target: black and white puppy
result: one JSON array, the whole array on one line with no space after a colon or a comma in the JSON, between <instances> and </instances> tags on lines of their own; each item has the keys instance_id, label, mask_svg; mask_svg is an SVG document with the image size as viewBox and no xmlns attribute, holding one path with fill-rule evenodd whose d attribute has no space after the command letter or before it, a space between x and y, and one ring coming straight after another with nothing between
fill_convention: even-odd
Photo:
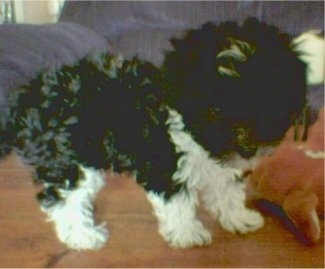
<instances>
[{"instance_id":1,"label":"black and white puppy","mask_svg":"<svg viewBox=\"0 0 325 269\"><path fill-rule=\"evenodd\" d=\"M229 22L216 26L210 23L197 30L192 30L181 40L172 40L175 50L167 54L163 66L159 69L137 59L122 62L109 54L89 56L74 66L65 66L58 70L48 70L41 72L37 78L13 93L10 99L10 121L2 129L3 150L11 146L29 164L35 167L35 181L44 185L44 191L37 196L43 210L54 224L59 239L68 246L75 249L94 249L102 247L108 238L108 233L104 226L95 224L93 216L93 201L105 182L102 169L110 168L118 172L127 170L134 171L138 182L143 185L159 222L159 232L171 246L181 248L204 245L211 242L211 234L195 216L201 193L204 206L223 227L231 232L247 233L263 226L262 215L245 207L245 184L243 178L244 171L252 168L260 156L268 152L269 147L277 143L304 106L306 86L305 77L305 64L300 61L289 36L253 19L248 19L242 26Z\"/></svg>"}]
</instances>

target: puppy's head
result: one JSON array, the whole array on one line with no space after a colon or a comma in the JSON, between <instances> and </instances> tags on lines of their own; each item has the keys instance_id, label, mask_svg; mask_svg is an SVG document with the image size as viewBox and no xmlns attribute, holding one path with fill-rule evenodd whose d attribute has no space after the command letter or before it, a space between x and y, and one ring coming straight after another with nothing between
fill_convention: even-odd
<instances>
[{"instance_id":1,"label":"puppy's head","mask_svg":"<svg viewBox=\"0 0 325 269\"><path fill-rule=\"evenodd\" d=\"M259 22L255 19L249 17L241 27L233 22L226 22L217 27L211 23L207 23L197 30L190 30L182 40L171 40L175 50L167 54L163 69L170 87L166 90L167 101L182 113L186 124L196 140L213 154L219 155L238 151L243 157L253 156L258 147L278 142L293 121L297 117L304 106L306 89L305 72L305 64L299 60L291 44L291 38L274 27Z\"/></svg>"}]
</instances>

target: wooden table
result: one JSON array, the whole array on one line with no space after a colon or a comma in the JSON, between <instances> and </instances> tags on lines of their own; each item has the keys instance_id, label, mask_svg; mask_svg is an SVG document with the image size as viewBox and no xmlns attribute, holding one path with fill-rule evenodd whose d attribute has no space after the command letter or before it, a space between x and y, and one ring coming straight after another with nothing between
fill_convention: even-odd
<instances>
[{"instance_id":1,"label":"wooden table","mask_svg":"<svg viewBox=\"0 0 325 269\"><path fill-rule=\"evenodd\" d=\"M30 168L22 164L15 154L11 155L0 163L0 267L126 267L291 267L324 267L324 240L312 247L305 246L296 240L293 235L286 230L278 219L266 216L266 224L264 228L254 233L246 235L234 235L225 231L204 212L199 213L200 217L213 234L213 244L207 247L182 250L171 249L160 237L157 232L157 223L150 206L146 199L143 191L132 179L125 176L112 177L108 175L106 188L101 191L96 202L96 220L101 221L107 221L110 232L110 240L104 248L98 251L79 251L69 250L57 240L51 223L45 222L46 216L40 210L34 196L38 189L32 183ZM322 231L325 223L321 220Z\"/></svg>"}]
</instances>

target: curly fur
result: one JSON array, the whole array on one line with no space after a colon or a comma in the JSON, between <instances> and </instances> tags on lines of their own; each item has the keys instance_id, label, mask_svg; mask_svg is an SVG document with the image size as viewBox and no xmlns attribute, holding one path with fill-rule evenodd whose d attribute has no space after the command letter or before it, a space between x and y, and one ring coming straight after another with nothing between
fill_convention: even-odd
<instances>
[{"instance_id":1,"label":"curly fur","mask_svg":"<svg viewBox=\"0 0 325 269\"><path fill-rule=\"evenodd\" d=\"M214 155L218 156L234 151L248 157L253 155L259 146L279 141L294 118L298 116L304 104L306 91L305 70L305 64L298 59L289 35L282 33L275 27L261 23L250 17L241 27L233 22L226 22L217 27L211 23L207 23L198 30L192 30L181 40L171 40L175 50L167 54L164 69L164 79L171 87L166 91L167 101L184 116L185 124L197 140ZM217 57L220 53L231 46L232 40L238 40L249 45L255 51L243 62L230 57ZM240 76L226 75L222 72L217 72L220 66L232 66ZM245 136L241 142L239 136Z\"/></svg>"},{"instance_id":2,"label":"curly fur","mask_svg":"<svg viewBox=\"0 0 325 269\"><path fill-rule=\"evenodd\" d=\"M260 228L263 224L263 219L258 213L246 208L243 175L244 169L252 169L265 147L278 141L303 107L305 92L305 69L290 44L290 37L274 28L249 18L242 27L230 22L217 26L209 23L196 30L191 30L182 40L172 40L175 50L168 53L161 69L135 58L120 65L113 55L91 55L73 66L65 66L58 70L45 70L35 79L11 95L10 121L5 128L6 144L10 144L26 162L34 166L36 181L44 184L44 191L38 195L42 208L54 223L60 240L72 248L89 249L101 247L107 239L107 234L102 226L96 226L93 221L92 202L104 181L97 170L111 168L118 172L125 170L135 171L137 180L148 192L148 198L159 221L159 232L169 244L175 247L200 246L211 242L211 235L196 217L196 209L199 203L198 194L202 192L204 206L221 225L229 231L245 233ZM77 219L66 218L73 212Z\"/></svg>"}]
</instances>

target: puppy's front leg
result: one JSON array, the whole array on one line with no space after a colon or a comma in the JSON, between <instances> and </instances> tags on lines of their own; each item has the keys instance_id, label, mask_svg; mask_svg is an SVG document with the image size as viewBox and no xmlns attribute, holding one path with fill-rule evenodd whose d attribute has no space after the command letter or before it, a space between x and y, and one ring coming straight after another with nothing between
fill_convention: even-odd
<instances>
[{"instance_id":1,"label":"puppy's front leg","mask_svg":"<svg viewBox=\"0 0 325 269\"><path fill-rule=\"evenodd\" d=\"M214 162L214 168L210 167L212 172L210 177L205 180L206 184L202 191L202 198L206 210L216 219L217 219L223 228L233 233L245 233L254 231L260 228L264 225L263 217L257 212L246 207L246 199L245 184L242 178L243 174L242 170L218 166L220 165Z\"/></svg>"},{"instance_id":2,"label":"puppy's front leg","mask_svg":"<svg viewBox=\"0 0 325 269\"><path fill-rule=\"evenodd\" d=\"M195 190L187 190L183 189L168 199L165 199L162 194L158 194L151 191L147 194L148 199L151 203L154 209L154 213L158 219L159 231L161 235L172 247L179 248L183 248L206 245L212 243L211 234L196 217L197 195Z\"/></svg>"},{"instance_id":3,"label":"puppy's front leg","mask_svg":"<svg viewBox=\"0 0 325 269\"><path fill-rule=\"evenodd\" d=\"M94 221L93 210L93 202L97 194L104 185L105 184L104 175L102 172L90 168L80 167L82 177L78 180L76 188L71 189L50 187L44 192L38 195L38 197L41 203L41 208L48 216L49 221L54 223L57 235L61 242L65 243L70 248L79 250L94 249L99 249L105 244L108 238L108 233L104 227L104 224L97 226Z\"/></svg>"}]
</instances>

